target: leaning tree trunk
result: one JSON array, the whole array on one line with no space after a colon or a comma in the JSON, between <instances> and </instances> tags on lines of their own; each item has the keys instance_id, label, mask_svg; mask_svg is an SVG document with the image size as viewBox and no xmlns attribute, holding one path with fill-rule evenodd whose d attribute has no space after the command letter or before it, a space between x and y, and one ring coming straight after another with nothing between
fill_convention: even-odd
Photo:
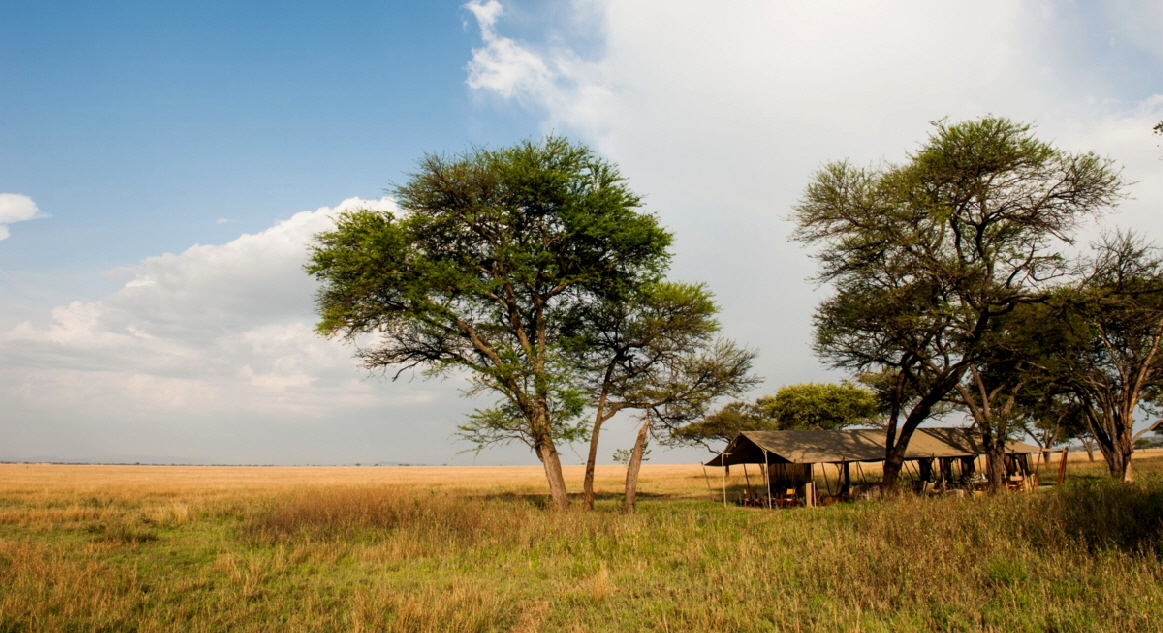
<instances>
[{"instance_id":1,"label":"leaning tree trunk","mask_svg":"<svg viewBox=\"0 0 1163 633\"><path fill-rule=\"evenodd\" d=\"M628 514L635 512L636 491L637 483L650 424L649 421L645 421L638 432L630 459L628 464L623 512Z\"/></svg>"},{"instance_id":2,"label":"leaning tree trunk","mask_svg":"<svg viewBox=\"0 0 1163 633\"><path fill-rule=\"evenodd\" d=\"M559 454L554 443L545 416L541 415L536 417L531 426L534 434L534 448L544 468L550 489L553 506L559 510L568 509L569 501Z\"/></svg>"},{"instance_id":3,"label":"leaning tree trunk","mask_svg":"<svg viewBox=\"0 0 1163 633\"><path fill-rule=\"evenodd\" d=\"M913 411L902 426L899 434L893 437L894 425L890 425L887 435L886 456L882 472L882 491L886 494L895 494L898 490L900 473L902 472L909 443L916 428L928 415L928 410L921 412L915 407Z\"/></svg>"},{"instance_id":4,"label":"leaning tree trunk","mask_svg":"<svg viewBox=\"0 0 1163 633\"><path fill-rule=\"evenodd\" d=\"M594 484L598 446L599 433L602 423L602 419L600 409L598 415L595 420L591 435L590 447L585 469L583 486L584 506L587 510L594 510L595 498Z\"/></svg>"},{"instance_id":5,"label":"leaning tree trunk","mask_svg":"<svg viewBox=\"0 0 1163 633\"><path fill-rule=\"evenodd\" d=\"M1081 443L1088 456L1089 462L1095 462L1094 447L1092 441L1087 439L1083 439L1079 438Z\"/></svg>"},{"instance_id":6,"label":"leaning tree trunk","mask_svg":"<svg viewBox=\"0 0 1163 633\"><path fill-rule=\"evenodd\" d=\"M909 413L897 434L897 421L900 403L903 398L904 381L898 382L893 409L886 431L886 451L882 474L882 491L887 494L893 494L897 492L900 474L903 469L908 445L915 430L931 414L933 406L943 398L961 379L965 369L959 369L946 376L940 384L932 387L917 403Z\"/></svg>"},{"instance_id":7,"label":"leaning tree trunk","mask_svg":"<svg viewBox=\"0 0 1163 633\"><path fill-rule=\"evenodd\" d=\"M561 510L567 509L569 504L560 457L551 440L538 444L537 451L539 457L542 462L550 488L551 498L555 508Z\"/></svg>"}]
</instances>

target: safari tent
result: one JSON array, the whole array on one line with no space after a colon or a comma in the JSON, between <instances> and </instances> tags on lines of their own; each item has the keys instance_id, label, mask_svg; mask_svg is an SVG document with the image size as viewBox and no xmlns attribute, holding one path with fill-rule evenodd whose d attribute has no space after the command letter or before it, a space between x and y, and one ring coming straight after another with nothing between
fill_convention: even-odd
<instances>
[{"instance_id":1,"label":"safari tent","mask_svg":"<svg viewBox=\"0 0 1163 633\"><path fill-rule=\"evenodd\" d=\"M853 464L863 479L862 464L884 462L886 431L881 429L746 431L734 438L723 451L704 466L728 468L732 465L758 465L760 480L767 483L767 500L786 496L788 489L801 490L805 484L813 483L817 464L831 495L833 486L823 465L835 464L835 497L850 498L853 492L852 469ZM976 459L984 453L979 436L973 429L962 427L917 428L912 437L905 456L905 467L918 481L944 487L972 479L976 471ZM1006 474L1024 480L1030 475L1029 455L1041 452L1040 448L1025 443L1007 442Z\"/></svg>"}]
</instances>

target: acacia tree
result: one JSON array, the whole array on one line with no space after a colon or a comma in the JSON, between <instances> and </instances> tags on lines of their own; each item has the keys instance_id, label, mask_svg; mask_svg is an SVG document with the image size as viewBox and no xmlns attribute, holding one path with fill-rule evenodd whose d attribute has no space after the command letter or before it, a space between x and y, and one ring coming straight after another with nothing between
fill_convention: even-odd
<instances>
[{"instance_id":1,"label":"acacia tree","mask_svg":"<svg viewBox=\"0 0 1163 633\"><path fill-rule=\"evenodd\" d=\"M797 240L818 246L819 282L832 284L837 293L816 309L816 352L836 367L859 371L889 371L896 379L889 405L884 473L885 487L895 487L913 432L964 379L972 366L981 360L997 320L1023 302L1035 301L1047 279L1063 273L1062 259L1051 248L1055 242L1069 241L1077 221L1117 202L1122 182L1110 161L1091 154L1065 154L1032 137L1029 126L989 117L952 125L940 123L928 142L903 165L861 170L845 162L827 165L817 174L794 213ZM991 432L985 439L987 451L1005 439Z\"/></svg>"},{"instance_id":2,"label":"acacia tree","mask_svg":"<svg viewBox=\"0 0 1163 633\"><path fill-rule=\"evenodd\" d=\"M498 405L477 412L462 429L465 436L483 446L495 442L522 441L529 445L543 464L555 507L566 508L568 502L556 440L575 437L583 431L577 420L584 403L579 377L564 344L563 327L577 310L606 299L611 292L656 280L666 265L671 238L652 215L639 211L641 199L627 187L617 168L585 147L555 136L498 150L474 149L458 156L425 155L407 182L394 190L401 213L358 211L339 215L335 229L316 236L307 270L322 283L317 298L320 332L354 341L363 334L375 335L375 342L357 353L368 369L396 368L396 374L418 367L427 377L468 370L473 391L499 395Z\"/></svg>"},{"instance_id":3,"label":"acacia tree","mask_svg":"<svg viewBox=\"0 0 1163 633\"><path fill-rule=\"evenodd\" d=\"M719 396L736 396L752 387L759 379L748 374L756 354L727 340L713 338L720 328L715 318L719 308L702 284L663 282L637 288L632 294L602 303L579 313L577 348L579 366L586 368L586 387L594 413L584 480L584 504L591 510L594 505L594 479L601 426L621 411L639 410L644 423L628 458L625 512L633 511L637 477L651 420L662 420L659 411L668 411L670 426L703 413L706 407Z\"/></svg>"},{"instance_id":4,"label":"acacia tree","mask_svg":"<svg viewBox=\"0 0 1163 633\"><path fill-rule=\"evenodd\" d=\"M1094 256L1083 263L1079 283L1075 289L1062 295L1060 319L1074 330L1072 349L1048 369L1073 390L1082 406L1092 435L1099 447L1113 477L1126 481L1132 481L1131 458L1135 436L1133 432L1134 415L1140 408L1144 397L1163 387L1163 275L1163 260L1158 249L1131 233L1117 233L1098 242Z\"/></svg>"}]
</instances>

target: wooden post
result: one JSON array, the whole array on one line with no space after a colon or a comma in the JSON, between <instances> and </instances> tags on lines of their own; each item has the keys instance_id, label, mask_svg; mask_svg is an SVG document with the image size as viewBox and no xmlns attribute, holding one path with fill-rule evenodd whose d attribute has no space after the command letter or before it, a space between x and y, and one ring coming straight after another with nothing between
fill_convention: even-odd
<instances>
[{"instance_id":1,"label":"wooden post","mask_svg":"<svg viewBox=\"0 0 1163 633\"><path fill-rule=\"evenodd\" d=\"M726 463L724 458L724 472L722 484L722 500L725 509L727 507L726 484L727 483L728 467Z\"/></svg>"},{"instance_id":2,"label":"wooden post","mask_svg":"<svg viewBox=\"0 0 1163 633\"><path fill-rule=\"evenodd\" d=\"M1061 460L1056 482L1056 486L1061 486L1063 483L1065 478L1068 460L1069 447L1062 448L1061 456Z\"/></svg>"},{"instance_id":3,"label":"wooden post","mask_svg":"<svg viewBox=\"0 0 1163 633\"><path fill-rule=\"evenodd\" d=\"M952 458L944 457L946 458L939 458L940 474L942 484L940 489L945 490L949 483L951 483L953 479L952 472Z\"/></svg>"},{"instance_id":4,"label":"wooden post","mask_svg":"<svg viewBox=\"0 0 1163 633\"><path fill-rule=\"evenodd\" d=\"M811 508L815 506L814 497L814 482L809 481L803 485L804 495L805 502L804 500L805 507Z\"/></svg>"},{"instance_id":5,"label":"wooden post","mask_svg":"<svg viewBox=\"0 0 1163 633\"><path fill-rule=\"evenodd\" d=\"M932 458L923 458L917 460L918 470L918 480L922 482L930 482L933 478Z\"/></svg>"},{"instance_id":6,"label":"wooden post","mask_svg":"<svg viewBox=\"0 0 1163 633\"><path fill-rule=\"evenodd\" d=\"M851 486L850 475L850 463L845 460L842 464L842 478L841 497L846 500L849 498Z\"/></svg>"}]
</instances>

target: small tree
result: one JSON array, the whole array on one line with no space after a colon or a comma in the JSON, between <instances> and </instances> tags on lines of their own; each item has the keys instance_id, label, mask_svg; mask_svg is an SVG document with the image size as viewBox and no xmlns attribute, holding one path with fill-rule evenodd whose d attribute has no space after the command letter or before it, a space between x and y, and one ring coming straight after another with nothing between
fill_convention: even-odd
<instances>
[{"instance_id":1,"label":"small tree","mask_svg":"<svg viewBox=\"0 0 1163 633\"><path fill-rule=\"evenodd\" d=\"M1075 344L1052 369L1058 380L1070 386L1082 405L1093 437L1101 450L1112 476L1127 481L1132 480L1131 460L1134 416L1163 382L1163 266L1160 250L1129 232L1106 237L1096 245L1096 254L1083 263L1079 283L1072 292L1064 293L1060 300L1060 319L1074 329Z\"/></svg>"},{"instance_id":2,"label":"small tree","mask_svg":"<svg viewBox=\"0 0 1163 633\"><path fill-rule=\"evenodd\" d=\"M419 163L418 171L395 191L402 214L359 211L339 215L335 229L316 236L308 271L322 283L318 296L319 332L352 340L368 333L377 339L357 354L366 368L422 369L427 377L467 370L474 392L489 392L501 397L496 406L478 411L462 429L464 436L480 445L514 441L527 443L543 464L555 507L569 505L556 442L580 437L585 427L577 421L585 402L579 373L567 348L564 329L577 311L608 299L611 293L656 280L666 265L671 238L652 215L639 212L640 198L629 189L615 167L587 149L557 136L536 143L528 141L500 150L476 149L454 157L427 155Z\"/></svg>"},{"instance_id":3,"label":"small tree","mask_svg":"<svg viewBox=\"0 0 1163 633\"><path fill-rule=\"evenodd\" d=\"M667 411L669 426L703 415L712 401L723 396L736 396L751 388L758 379L748 374L756 354L727 340L713 338L720 328L714 317L719 309L704 285L663 282L645 286L580 312L576 330L577 365L586 368L586 387L594 414L583 486L585 507L594 508L594 479L601 426L623 410L642 411L644 423L636 443L644 445L651 420L663 419L647 412ZM626 511L632 511L640 455L636 462L633 449L628 460Z\"/></svg>"},{"instance_id":4,"label":"small tree","mask_svg":"<svg viewBox=\"0 0 1163 633\"><path fill-rule=\"evenodd\" d=\"M678 442L706 445L713 441L728 442L741 432L751 430L789 430L834 429L875 424L879 409L879 403L873 391L847 383L804 383L782 387L774 396L761 397L752 403L732 402L711 415L676 429L671 436Z\"/></svg>"},{"instance_id":5,"label":"small tree","mask_svg":"<svg viewBox=\"0 0 1163 633\"><path fill-rule=\"evenodd\" d=\"M828 383L807 383L784 386L774 396L762 398L756 401L756 409L761 416L774 421L777 429L838 429L853 426L864 426L874 424L878 413L878 403L875 395L868 389L845 382L840 384Z\"/></svg>"}]
</instances>

